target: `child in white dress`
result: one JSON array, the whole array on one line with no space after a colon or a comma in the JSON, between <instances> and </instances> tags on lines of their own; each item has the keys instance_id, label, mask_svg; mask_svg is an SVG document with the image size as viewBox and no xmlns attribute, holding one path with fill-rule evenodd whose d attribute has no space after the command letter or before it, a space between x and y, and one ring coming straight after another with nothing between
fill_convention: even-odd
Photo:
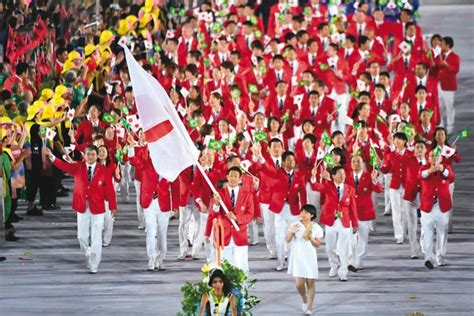
<instances>
[{"instance_id":1,"label":"child in white dress","mask_svg":"<svg viewBox=\"0 0 474 316\"><path fill-rule=\"evenodd\" d=\"M295 276L296 288L303 301L301 308L306 315L311 315L312 311L312 307L315 295L315 281L318 277L318 269L316 247L320 246L320 240L323 236L323 230L317 223L313 222L316 217L316 209L313 205L307 204L302 207L300 214L300 220L291 225L286 238L286 242L291 243L291 249L288 268L288 274Z\"/></svg>"}]
</instances>

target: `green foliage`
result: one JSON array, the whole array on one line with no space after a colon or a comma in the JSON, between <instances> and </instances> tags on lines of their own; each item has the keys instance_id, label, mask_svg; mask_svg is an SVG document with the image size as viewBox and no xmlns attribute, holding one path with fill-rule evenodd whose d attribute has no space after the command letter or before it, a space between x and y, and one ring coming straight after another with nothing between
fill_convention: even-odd
<instances>
[{"instance_id":1,"label":"green foliage","mask_svg":"<svg viewBox=\"0 0 474 316\"><path fill-rule=\"evenodd\" d=\"M225 274L231 283L233 288L234 296L237 292L236 298L239 312L243 316L252 316L251 309L260 303L260 299L255 296L249 294L249 290L254 287L257 280L253 279L249 280L248 277L244 271L232 265L224 259L220 268ZM212 270L219 267L206 264L202 268L202 281L198 283L192 283L188 282L180 289L183 294L183 299L181 303L183 309L176 315L181 316L193 316L198 314L198 307L204 294L209 294L211 289L207 284Z\"/></svg>"}]
</instances>

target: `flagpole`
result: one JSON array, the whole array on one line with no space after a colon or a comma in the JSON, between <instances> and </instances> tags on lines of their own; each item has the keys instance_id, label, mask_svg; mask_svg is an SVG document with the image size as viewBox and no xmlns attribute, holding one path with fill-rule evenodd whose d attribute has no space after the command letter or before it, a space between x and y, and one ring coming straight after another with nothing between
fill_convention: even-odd
<instances>
[{"instance_id":1,"label":"flagpole","mask_svg":"<svg viewBox=\"0 0 474 316\"><path fill-rule=\"evenodd\" d=\"M214 194L218 194L217 190L216 189L210 180L208 176L199 162L197 161L195 165L200 171L206 182ZM220 204L227 215L229 212L229 211L226 205L221 200ZM231 222L234 227L237 231L240 231L240 229L235 220L231 219L230 220Z\"/></svg>"}]
</instances>

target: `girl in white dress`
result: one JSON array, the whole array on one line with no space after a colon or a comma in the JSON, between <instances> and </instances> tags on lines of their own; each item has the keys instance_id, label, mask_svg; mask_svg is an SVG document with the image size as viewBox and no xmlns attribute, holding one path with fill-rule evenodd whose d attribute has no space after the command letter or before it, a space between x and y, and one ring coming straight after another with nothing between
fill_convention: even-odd
<instances>
[{"instance_id":1,"label":"girl in white dress","mask_svg":"<svg viewBox=\"0 0 474 316\"><path fill-rule=\"evenodd\" d=\"M292 224L286 237L286 240L289 244L292 240L288 269L288 274L295 276L296 288L303 301L301 308L304 313L308 315L312 315L312 307L315 295L315 281L318 277L318 269L316 247L320 246L320 240L323 236L323 231L321 227L313 221L316 217L316 209L313 205L307 204L302 207L300 214L300 220Z\"/></svg>"}]
</instances>

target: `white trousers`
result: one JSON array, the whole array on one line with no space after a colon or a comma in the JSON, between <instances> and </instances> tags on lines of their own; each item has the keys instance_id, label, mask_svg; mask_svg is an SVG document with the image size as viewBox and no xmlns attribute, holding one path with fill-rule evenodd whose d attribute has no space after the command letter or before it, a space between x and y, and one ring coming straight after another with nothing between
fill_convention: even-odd
<instances>
[{"instance_id":1,"label":"white trousers","mask_svg":"<svg viewBox=\"0 0 474 316\"><path fill-rule=\"evenodd\" d=\"M319 213L321 209L320 200L320 192L313 190L310 183L307 183L306 186L307 200L308 204L315 206L318 212Z\"/></svg>"},{"instance_id":2,"label":"white trousers","mask_svg":"<svg viewBox=\"0 0 474 316\"><path fill-rule=\"evenodd\" d=\"M449 213L449 217L448 232L452 232L453 226L453 220L454 202L452 207ZM451 196L451 200L454 201L453 196L454 195L455 183L453 182L449 184L449 191Z\"/></svg>"},{"instance_id":3,"label":"white trousers","mask_svg":"<svg viewBox=\"0 0 474 316\"><path fill-rule=\"evenodd\" d=\"M208 263L212 261L213 256L212 255L212 243L205 243L205 231L208 217L208 213L199 212L198 214L199 218L198 223L198 232L196 237L193 242L192 253L191 253L193 258L199 258L203 247L205 252L206 260Z\"/></svg>"},{"instance_id":4,"label":"white trousers","mask_svg":"<svg viewBox=\"0 0 474 316\"><path fill-rule=\"evenodd\" d=\"M339 278L343 278L347 277L351 244L351 235L352 233L351 228L345 228L341 223L340 219L336 219L332 226L325 226L325 230L326 250L328 256L328 260L329 264L332 269L338 269L337 271Z\"/></svg>"},{"instance_id":5,"label":"white trousers","mask_svg":"<svg viewBox=\"0 0 474 316\"><path fill-rule=\"evenodd\" d=\"M298 220L298 216L295 216L291 214L289 203L285 203L282 210L279 214L275 214L275 233L276 251L278 263L279 266L283 266L285 262L285 249L287 244L285 240L288 230L289 226L294 222ZM287 248L290 249L290 247Z\"/></svg>"},{"instance_id":6,"label":"white trousers","mask_svg":"<svg viewBox=\"0 0 474 316\"><path fill-rule=\"evenodd\" d=\"M229 245L225 246L222 253L222 259L226 260L233 265L241 269L247 273L249 273L248 258L248 246L237 246L234 242L232 238L231 239Z\"/></svg>"},{"instance_id":7,"label":"white trousers","mask_svg":"<svg viewBox=\"0 0 474 316\"><path fill-rule=\"evenodd\" d=\"M137 209L138 225L140 227L145 227L144 211L140 204L141 186L141 181L135 180L133 181L136 193L136 205Z\"/></svg>"},{"instance_id":8,"label":"white trousers","mask_svg":"<svg viewBox=\"0 0 474 316\"><path fill-rule=\"evenodd\" d=\"M399 239L404 240L405 224L404 214L402 210L402 203L403 199L402 199L404 192L404 188L400 187L399 189L390 189L390 196L392 212L392 219L394 231L394 235L395 239Z\"/></svg>"},{"instance_id":9,"label":"white trousers","mask_svg":"<svg viewBox=\"0 0 474 316\"><path fill-rule=\"evenodd\" d=\"M87 259L89 268L93 271L97 271L101 260L102 246L102 233L104 225L104 214L92 214L87 207L85 213L81 213L77 212L77 237L81 248Z\"/></svg>"},{"instance_id":10,"label":"white trousers","mask_svg":"<svg viewBox=\"0 0 474 316\"><path fill-rule=\"evenodd\" d=\"M449 215L450 211L444 213L440 210L438 202L433 207L430 213L421 212L421 223L423 232L421 241L423 250L425 255L425 259L434 262L435 257L442 260L446 254L447 248L447 240L448 236L447 232L448 228ZM435 249L433 243L435 228L436 230L436 244Z\"/></svg>"},{"instance_id":11,"label":"white trousers","mask_svg":"<svg viewBox=\"0 0 474 316\"><path fill-rule=\"evenodd\" d=\"M419 194L417 194L415 201L410 201L402 200L402 207L403 217L405 221L405 226L408 231L407 237L408 236L410 248L410 252L412 256L418 256L420 250L420 246L418 241L417 232L417 227L418 221L417 214L417 210L419 207Z\"/></svg>"},{"instance_id":12,"label":"white trousers","mask_svg":"<svg viewBox=\"0 0 474 316\"><path fill-rule=\"evenodd\" d=\"M330 95L334 98L337 108L337 126L333 127L332 131L337 130L338 130L344 133L346 132L346 128L348 120L347 121L348 111L348 95L347 93L339 94L335 93L335 91Z\"/></svg>"},{"instance_id":13,"label":"white trousers","mask_svg":"<svg viewBox=\"0 0 474 316\"><path fill-rule=\"evenodd\" d=\"M112 239L114 223L115 219L109 207L109 203L105 200L105 208L106 210L104 216L104 220L103 241L103 246L107 246L110 245Z\"/></svg>"},{"instance_id":14,"label":"white trousers","mask_svg":"<svg viewBox=\"0 0 474 316\"><path fill-rule=\"evenodd\" d=\"M121 175L120 190L121 196L124 201L128 201L129 200L130 192L129 190L132 179L131 172L132 172L130 163L128 161L124 164L121 164Z\"/></svg>"},{"instance_id":15,"label":"white trousers","mask_svg":"<svg viewBox=\"0 0 474 316\"><path fill-rule=\"evenodd\" d=\"M446 127L448 133L452 133L454 127L455 119L455 112L454 101L455 91L442 91L440 84L438 89L439 93L440 108L441 116L441 125ZM446 116L446 120L445 119ZM446 121L446 125L445 124Z\"/></svg>"},{"instance_id":16,"label":"white trousers","mask_svg":"<svg viewBox=\"0 0 474 316\"><path fill-rule=\"evenodd\" d=\"M275 255L276 253L275 229L275 213L271 212L269 209L269 204L260 203L263 220L264 236L266 243L267 250L270 252L270 255Z\"/></svg>"},{"instance_id":17,"label":"white trousers","mask_svg":"<svg viewBox=\"0 0 474 316\"><path fill-rule=\"evenodd\" d=\"M384 194L385 208L384 213L388 213L387 214L391 213L391 209L390 190L391 174L385 174L384 177Z\"/></svg>"},{"instance_id":18,"label":"white trousers","mask_svg":"<svg viewBox=\"0 0 474 316\"><path fill-rule=\"evenodd\" d=\"M251 221L250 221L248 225L248 237L249 243L253 245L258 244L259 240L259 233L258 224L256 220L255 219Z\"/></svg>"},{"instance_id":19,"label":"white trousers","mask_svg":"<svg viewBox=\"0 0 474 316\"><path fill-rule=\"evenodd\" d=\"M157 199L153 199L149 207L144 210L144 214L146 229L146 250L149 261L148 266L149 269L153 269L162 265L167 252L167 233L169 220L173 213L172 211L165 212L161 211Z\"/></svg>"},{"instance_id":20,"label":"white trousers","mask_svg":"<svg viewBox=\"0 0 474 316\"><path fill-rule=\"evenodd\" d=\"M351 234L352 238L351 247L350 264L357 268L363 268L363 261L367 254L367 248L370 229L370 225L371 221L361 221L361 219L358 223L358 230L356 234Z\"/></svg>"},{"instance_id":21,"label":"white trousers","mask_svg":"<svg viewBox=\"0 0 474 316\"><path fill-rule=\"evenodd\" d=\"M180 214L179 219L178 235L179 239L180 252L180 256L184 256L188 255L189 250L188 243L188 237L193 245L196 241L197 237L200 233L200 213L198 209L194 203L194 199L192 197L188 204L184 207L179 207ZM190 230L194 231L190 239ZM191 227L194 222L196 227L195 226L192 230ZM204 229L202 232L203 238L204 238ZM204 228L205 230L205 223Z\"/></svg>"}]
</instances>

